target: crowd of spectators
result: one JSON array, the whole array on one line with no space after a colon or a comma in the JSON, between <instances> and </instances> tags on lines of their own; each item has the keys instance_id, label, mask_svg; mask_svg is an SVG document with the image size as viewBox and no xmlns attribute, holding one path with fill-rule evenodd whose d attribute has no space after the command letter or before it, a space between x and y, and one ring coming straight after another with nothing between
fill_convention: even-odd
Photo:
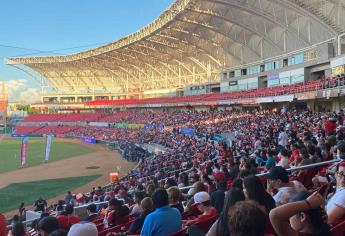
<instances>
[{"instance_id":1,"label":"crowd of spectators","mask_svg":"<svg viewBox=\"0 0 345 236\"><path fill-rule=\"evenodd\" d=\"M188 112L143 112L130 117L122 116L120 122L162 124L165 129L133 129L102 127L80 127L72 131L67 135L86 137L116 142L126 150L131 149L130 154L139 155L140 165L119 181L106 188L96 188L83 198L82 204L87 203L88 218L81 219L73 214L73 204L77 204L70 192L65 197L66 204L56 217L43 216L34 228L43 235L62 235L69 230L68 235L95 235L114 230L109 234L140 234L146 236L156 235L169 236L181 230L182 236L185 231L190 235L206 235L210 236L231 235L262 235L266 234L287 235L331 235L330 229L345 220L345 161L321 167L302 170L289 171L285 169L336 159L345 159L345 130L343 126L343 113L315 113L308 111L282 111L238 112L232 111ZM133 148L147 143L163 145L168 151L152 155ZM230 134L231 139L216 139L215 134ZM182 128L195 129L195 135L184 134ZM269 172L264 178L255 175L263 172ZM109 202L96 206L93 202L104 201ZM17 228L15 223L11 233Z\"/></svg>"}]
</instances>

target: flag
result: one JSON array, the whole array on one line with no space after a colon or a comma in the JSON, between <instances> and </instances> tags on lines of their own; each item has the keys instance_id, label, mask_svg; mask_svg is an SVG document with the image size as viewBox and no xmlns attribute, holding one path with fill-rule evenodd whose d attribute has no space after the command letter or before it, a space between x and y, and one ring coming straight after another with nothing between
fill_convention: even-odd
<instances>
[{"instance_id":1,"label":"flag","mask_svg":"<svg viewBox=\"0 0 345 236\"><path fill-rule=\"evenodd\" d=\"M30 137L26 136L22 139L21 154L21 167L24 167L26 164L27 152L27 148L29 140L29 138Z\"/></svg>"},{"instance_id":2,"label":"flag","mask_svg":"<svg viewBox=\"0 0 345 236\"><path fill-rule=\"evenodd\" d=\"M49 161L50 151L51 150L52 138L53 137L52 134L48 134L47 137L46 141L46 145L45 160L46 162Z\"/></svg>"}]
</instances>

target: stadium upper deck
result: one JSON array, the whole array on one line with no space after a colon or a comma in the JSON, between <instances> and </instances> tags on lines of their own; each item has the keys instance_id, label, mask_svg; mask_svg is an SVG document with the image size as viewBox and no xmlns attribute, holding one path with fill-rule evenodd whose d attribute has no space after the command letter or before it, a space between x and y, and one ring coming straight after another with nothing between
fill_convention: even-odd
<instances>
[{"instance_id":1,"label":"stadium upper deck","mask_svg":"<svg viewBox=\"0 0 345 236\"><path fill-rule=\"evenodd\" d=\"M345 14L344 3L339 0L178 0L153 22L142 29L130 35L112 43L93 49L65 56L32 57L26 58L8 58L6 63L25 71L30 68L47 80L38 79L31 70L30 73L44 86L52 88L55 94L81 95L81 102L97 99L102 99L101 94L105 94L105 99L136 98L142 97L143 92L153 90L153 93L168 93L184 86L194 84L211 83L220 79L220 72L225 68L233 67L267 59L292 52L333 39L334 44L345 30ZM87 96L93 94L92 98Z\"/></svg>"}]
</instances>

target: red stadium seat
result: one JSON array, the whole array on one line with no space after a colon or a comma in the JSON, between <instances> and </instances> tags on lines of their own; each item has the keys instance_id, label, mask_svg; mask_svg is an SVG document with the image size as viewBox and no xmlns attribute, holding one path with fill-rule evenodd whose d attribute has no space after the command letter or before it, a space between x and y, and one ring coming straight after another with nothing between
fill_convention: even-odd
<instances>
[{"instance_id":1,"label":"red stadium seat","mask_svg":"<svg viewBox=\"0 0 345 236\"><path fill-rule=\"evenodd\" d=\"M206 233L208 232L208 231L211 227L213 223L217 220L218 216L213 216L215 217L212 217L208 219L197 222L199 223L193 224L196 226L201 230Z\"/></svg>"},{"instance_id":2,"label":"red stadium seat","mask_svg":"<svg viewBox=\"0 0 345 236\"><path fill-rule=\"evenodd\" d=\"M109 233L116 233L121 232L122 225L118 225L118 226L113 227L100 231L98 235L101 236L105 236Z\"/></svg>"},{"instance_id":3,"label":"red stadium seat","mask_svg":"<svg viewBox=\"0 0 345 236\"><path fill-rule=\"evenodd\" d=\"M334 236L344 236L345 234L345 220L340 223L331 228L331 232L333 235Z\"/></svg>"}]
</instances>

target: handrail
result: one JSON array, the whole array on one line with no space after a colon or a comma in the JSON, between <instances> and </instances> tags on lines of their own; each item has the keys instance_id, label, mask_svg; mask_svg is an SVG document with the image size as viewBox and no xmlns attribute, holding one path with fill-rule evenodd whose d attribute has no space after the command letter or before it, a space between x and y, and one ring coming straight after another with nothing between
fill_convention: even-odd
<instances>
[{"instance_id":1,"label":"handrail","mask_svg":"<svg viewBox=\"0 0 345 236\"><path fill-rule=\"evenodd\" d=\"M323 166L329 164L330 164L341 161L341 159L333 159L335 160L331 160L323 162L316 163L300 166L296 167L292 167L285 170L289 171L294 171L306 169L316 167ZM255 176L261 177L259 176L264 176L268 175L269 172L265 172L265 173L258 174Z\"/></svg>"},{"instance_id":2,"label":"handrail","mask_svg":"<svg viewBox=\"0 0 345 236\"><path fill-rule=\"evenodd\" d=\"M315 163L301 166L289 168L285 170L289 171L294 171L306 169L316 167L322 166L334 163L341 161L341 159L333 159L335 160L331 160L323 162ZM178 188L181 190L186 190L194 187L191 185L189 186ZM255 175L259 177L268 175L270 173L268 172L264 172L266 173L257 174Z\"/></svg>"},{"instance_id":3,"label":"handrail","mask_svg":"<svg viewBox=\"0 0 345 236\"><path fill-rule=\"evenodd\" d=\"M97 201L94 201L96 202L92 202L78 206L74 206L74 209L84 208L91 204L99 205L104 204L109 202L105 201L101 202ZM23 224L27 226L29 224L33 222L35 220L40 218L34 218L36 219L27 220L22 222ZM10 229L12 228L12 225L7 225L7 228Z\"/></svg>"}]
</instances>

